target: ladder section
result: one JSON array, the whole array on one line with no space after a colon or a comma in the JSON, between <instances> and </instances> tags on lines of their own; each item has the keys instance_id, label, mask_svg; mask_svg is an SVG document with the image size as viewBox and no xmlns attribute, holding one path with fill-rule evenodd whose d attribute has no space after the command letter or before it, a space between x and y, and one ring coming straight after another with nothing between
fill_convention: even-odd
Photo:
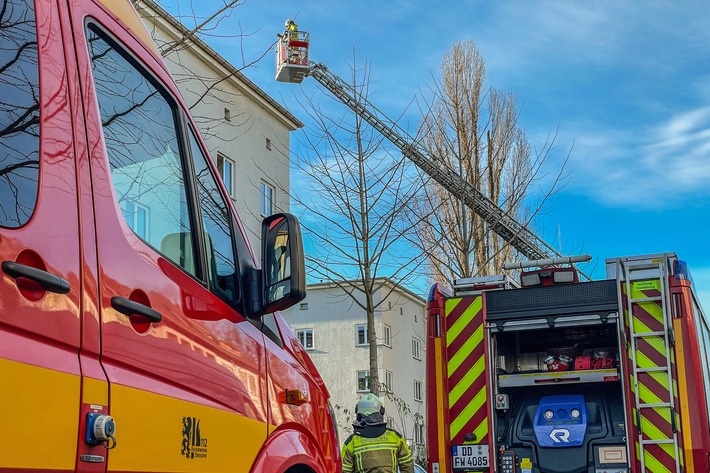
<instances>
[{"instance_id":1,"label":"ladder section","mask_svg":"<svg viewBox=\"0 0 710 473\"><path fill-rule=\"evenodd\" d=\"M629 373L633 394L633 416L637 434L635 445L637 463L640 472L661 473L680 473L682 465L678 431L680 426L677 414L677 388L674 378L673 332L672 321L668 303L668 281L669 261L665 256L657 259L642 261L617 261L617 279L622 285L622 306L625 312L625 322L628 336L627 347L630 362Z\"/></svg>"},{"instance_id":2,"label":"ladder section","mask_svg":"<svg viewBox=\"0 0 710 473\"><path fill-rule=\"evenodd\" d=\"M308 75L314 78L324 87L401 150L402 154L443 187L461 200L487 223L492 230L528 259L544 259L562 256L525 226L520 224L486 196L460 176L441 160L433 159L408 133L387 117L353 88L327 69L322 63L311 65Z\"/></svg>"}]
</instances>

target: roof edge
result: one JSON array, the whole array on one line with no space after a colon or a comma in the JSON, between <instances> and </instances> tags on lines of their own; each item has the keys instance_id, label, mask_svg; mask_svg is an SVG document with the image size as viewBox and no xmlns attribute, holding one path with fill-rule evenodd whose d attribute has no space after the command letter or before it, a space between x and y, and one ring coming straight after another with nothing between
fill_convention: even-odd
<instances>
[{"instance_id":1,"label":"roof edge","mask_svg":"<svg viewBox=\"0 0 710 473\"><path fill-rule=\"evenodd\" d=\"M303 123L284 107L248 78L238 69L197 36L193 35L186 40L196 45L210 56L231 75L246 86L246 91L251 93L252 97L258 97L272 107L274 114L280 115L282 119L292 131L304 127ZM145 10L145 8L140 8L139 4L143 4L152 10L185 37L191 32L182 23L165 10L153 0L132 0L137 11ZM144 21L143 16L140 20Z\"/></svg>"}]
</instances>

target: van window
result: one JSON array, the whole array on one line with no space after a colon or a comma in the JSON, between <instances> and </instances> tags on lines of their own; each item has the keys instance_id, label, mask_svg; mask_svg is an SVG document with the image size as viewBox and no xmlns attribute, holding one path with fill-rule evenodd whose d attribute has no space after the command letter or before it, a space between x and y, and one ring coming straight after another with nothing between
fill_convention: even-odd
<instances>
[{"instance_id":1,"label":"van window","mask_svg":"<svg viewBox=\"0 0 710 473\"><path fill-rule=\"evenodd\" d=\"M114 188L119 207L128 225L140 238L191 274L196 275L193 233L187 196L184 168L179 149L175 106L147 76L141 73L139 66L93 25L89 25L87 35L106 148Z\"/></svg>"},{"instance_id":2,"label":"van window","mask_svg":"<svg viewBox=\"0 0 710 473\"><path fill-rule=\"evenodd\" d=\"M205 231L208 279L212 291L231 302L236 302L238 298L236 262L230 214L231 214L214 176L208 166L207 161L198 144L194 134L190 131L190 143L197 181L198 195L202 224Z\"/></svg>"},{"instance_id":3,"label":"van window","mask_svg":"<svg viewBox=\"0 0 710 473\"><path fill-rule=\"evenodd\" d=\"M4 0L3 6L0 10L0 227L17 228L27 223L34 210L37 199L39 173L40 119L37 36L32 0Z\"/></svg>"}]
</instances>

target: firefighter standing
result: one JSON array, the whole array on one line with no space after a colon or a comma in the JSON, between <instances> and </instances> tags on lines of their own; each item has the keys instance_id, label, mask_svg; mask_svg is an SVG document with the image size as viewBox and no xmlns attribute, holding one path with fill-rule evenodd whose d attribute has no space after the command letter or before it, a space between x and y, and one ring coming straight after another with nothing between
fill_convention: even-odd
<instances>
[{"instance_id":1,"label":"firefighter standing","mask_svg":"<svg viewBox=\"0 0 710 473\"><path fill-rule=\"evenodd\" d=\"M298 27L294 20L290 19L288 19L285 23L286 30L289 34L292 39L296 39L298 35Z\"/></svg>"},{"instance_id":2,"label":"firefighter standing","mask_svg":"<svg viewBox=\"0 0 710 473\"><path fill-rule=\"evenodd\" d=\"M373 394L365 394L358 402L355 407L356 419L353 423L354 433L345 442L342 452L343 473L399 473L414 473L413 459L407 444L399 433L387 427L384 417L384 407L381 400Z\"/></svg>"},{"instance_id":3,"label":"firefighter standing","mask_svg":"<svg viewBox=\"0 0 710 473\"><path fill-rule=\"evenodd\" d=\"M307 65L307 61L304 60L305 56L305 52L300 47L293 44L299 40L299 32L298 27L294 20L288 19L285 23L285 31L281 37L283 42L287 45L288 51L287 57L288 63L293 64Z\"/></svg>"}]
</instances>

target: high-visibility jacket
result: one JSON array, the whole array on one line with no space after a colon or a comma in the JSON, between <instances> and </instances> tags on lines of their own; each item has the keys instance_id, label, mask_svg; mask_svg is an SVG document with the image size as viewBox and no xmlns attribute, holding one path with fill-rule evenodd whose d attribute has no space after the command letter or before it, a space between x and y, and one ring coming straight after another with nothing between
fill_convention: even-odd
<instances>
[{"instance_id":1,"label":"high-visibility jacket","mask_svg":"<svg viewBox=\"0 0 710 473\"><path fill-rule=\"evenodd\" d=\"M386 429L382 435L370 438L356 434L351 435L345 442L342 451L342 473L398 473L399 466L401 473L414 473L413 457L405 441L399 433L391 429Z\"/></svg>"}]
</instances>

